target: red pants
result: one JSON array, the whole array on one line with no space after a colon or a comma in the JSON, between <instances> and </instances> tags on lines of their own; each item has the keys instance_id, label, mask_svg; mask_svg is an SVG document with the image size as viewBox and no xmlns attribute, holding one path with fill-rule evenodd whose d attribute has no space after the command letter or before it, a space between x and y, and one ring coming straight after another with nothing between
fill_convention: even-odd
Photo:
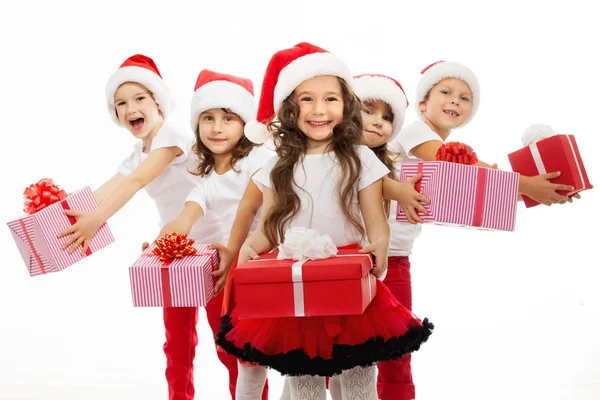
<instances>
[{"instance_id":1,"label":"red pants","mask_svg":"<svg viewBox=\"0 0 600 400\"><path fill-rule=\"evenodd\" d=\"M410 362L411 358L410 354L404 356L401 360L378 363L378 373L377 382L378 398L381 400L406 400L415 399L415 388L413 383ZM408 257L389 257L387 275L384 282L400 303L410 310L412 310L412 295L410 269L410 263Z\"/></svg>"},{"instance_id":2,"label":"red pants","mask_svg":"<svg viewBox=\"0 0 600 400\"><path fill-rule=\"evenodd\" d=\"M193 363L195 355L195 349L198 342L196 327L198 316L198 307L165 307L163 312L166 335L166 342L164 346L164 350L167 360L166 376L169 389L169 400L193 400L195 391L193 380ZM229 387L231 398L235 400L235 394L238 371L236 358L220 350L217 354L222 364L229 370ZM218 330L220 321L223 298L223 292L211 300L206 307L207 318L214 335ZM268 388L265 384L265 389L263 393L263 400L267 400Z\"/></svg>"}]
</instances>

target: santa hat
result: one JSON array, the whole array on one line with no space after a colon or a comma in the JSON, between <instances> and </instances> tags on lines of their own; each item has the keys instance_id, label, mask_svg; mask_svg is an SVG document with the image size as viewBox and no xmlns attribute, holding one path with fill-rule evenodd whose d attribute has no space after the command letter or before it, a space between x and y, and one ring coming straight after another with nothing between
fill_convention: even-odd
<instances>
[{"instance_id":1,"label":"santa hat","mask_svg":"<svg viewBox=\"0 0 600 400\"><path fill-rule=\"evenodd\" d=\"M151 92L165 119L174 109L174 103L171 98L169 90L164 82L160 73L156 65L152 59L146 56L137 53L136 55L129 57L109 79L106 88L106 98L108 110L115 123L120 124L115 110L114 97L116 90L123 84L129 82L137 83L143 86Z\"/></svg>"},{"instance_id":2,"label":"santa hat","mask_svg":"<svg viewBox=\"0 0 600 400\"><path fill-rule=\"evenodd\" d=\"M332 75L342 78L351 86L353 78L345 63L329 52L310 43L302 42L293 47L279 51L273 55L267 67L262 86L256 121L247 121L245 128L245 136L254 143L264 143L269 134L266 125L274 119L277 111L283 102L302 82L315 77L325 75Z\"/></svg>"},{"instance_id":3,"label":"santa hat","mask_svg":"<svg viewBox=\"0 0 600 400\"><path fill-rule=\"evenodd\" d=\"M363 102L369 100L382 100L390 106L394 117L392 128L392 134L390 139L394 138L400 131L403 125L405 115L405 111L409 104L402 86L399 82L392 78L384 75L374 74L365 74L354 77L354 89L356 94Z\"/></svg>"},{"instance_id":4,"label":"santa hat","mask_svg":"<svg viewBox=\"0 0 600 400\"><path fill-rule=\"evenodd\" d=\"M416 93L415 99L417 106L424 100L431 88L441 81L447 78L456 78L464 81L469 87L473 95L471 112L469 116L466 120L463 125L466 125L475 115L480 102L480 87L476 76L472 70L466 66L455 62L439 61L430 65L421 71L421 77L418 83ZM421 117L421 110L417 107L417 112Z\"/></svg>"},{"instance_id":5,"label":"santa hat","mask_svg":"<svg viewBox=\"0 0 600 400\"><path fill-rule=\"evenodd\" d=\"M256 102L254 96L253 84L251 80L231 75L216 72L204 69L200 72L194 89L195 93L192 99L190 121L192 129L195 131L198 125L198 118L204 111L215 108L226 108L239 115L244 122L253 120L256 114Z\"/></svg>"}]
</instances>

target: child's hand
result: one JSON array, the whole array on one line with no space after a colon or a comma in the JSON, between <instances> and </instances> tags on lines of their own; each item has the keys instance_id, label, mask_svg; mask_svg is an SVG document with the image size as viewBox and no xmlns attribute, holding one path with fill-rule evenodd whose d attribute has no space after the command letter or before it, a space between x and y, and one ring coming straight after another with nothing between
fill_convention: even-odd
<instances>
[{"instance_id":1,"label":"child's hand","mask_svg":"<svg viewBox=\"0 0 600 400\"><path fill-rule=\"evenodd\" d=\"M69 248L69 253L73 253L77 248L83 244L82 253L85 256L90 241L100 228L106 221L99 217L93 212L82 212L74 210L64 210L66 215L76 218L77 222L75 224L59 233L57 237L60 238L70 234L72 235L61 248L65 249Z\"/></svg>"},{"instance_id":2,"label":"child's hand","mask_svg":"<svg viewBox=\"0 0 600 400\"><path fill-rule=\"evenodd\" d=\"M259 257L255 250L245 243L241 247L238 259L238 266L243 263L251 259L255 260L259 259Z\"/></svg>"},{"instance_id":3,"label":"child's hand","mask_svg":"<svg viewBox=\"0 0 600 400\"><path fill-rule=\"evenodd\" d=\"M428 215L428 212L421 203L427 203L431 202L428 198L414 189L414 185L422 178L422 174L417 174L404 182L400 183L401 192L399 193L401 197L397 200L404 211L406 215L408 222L412 224L423 223L423 221L418 214L419 212L424 215Z\"/></svg>"},{"instance_id":4,"label":"child's hand","mask_svg":"<svg viewBox=\"0 0 600 400\"><path fill-rule=\"evenodd\" d=\"M149 242L144 242L142 245L142 251L144 251L150 246Z\"/></svg>"},{"instance_id":5,"label":"child's hand","mask_svg":"<svg viewBox=\"0 0 600 400\"><path fill-rule=\"evenodd\" d=\"M389 237L383 236L376 240L372 243L362 248L358 253L372 253L375 258L375 266L370 272L378 278L380 278L384 274L387 269L389 241Z\"/></svg>"},{"instance_id":6,"label":"child's hand","mask_svg":"<svg viewBox=\"0 0 600 400\"><path fill-rule=\"evenodd\" d=\"M217 279L215 283L214 290L214 296L218 295L224 287L226 283L228 274L232 263L235 256L227 247L219 243L214 243L210 245L211 250L212 249L218 250L220 261L217 271L216 269L212 274Z\"/></svg>"},{"instance_id":7,"label":"child's hand","mask_svg":"<svg viewBox=\"0 0 600 400\"><path fill-rule=\"evenodd\" d=\"M533 200L545 205L549 206L553 204L563 204L570 201L569 197L556 193L557 190L564 190L569 191L575 189L571 186L551 183L549 180L554 179L560 176L560 172L554 172L532 177L527 177L523 176L522 178L525 179L526 184L522 191L522 193L529 197Z\"/></svg>"}]
</instances>

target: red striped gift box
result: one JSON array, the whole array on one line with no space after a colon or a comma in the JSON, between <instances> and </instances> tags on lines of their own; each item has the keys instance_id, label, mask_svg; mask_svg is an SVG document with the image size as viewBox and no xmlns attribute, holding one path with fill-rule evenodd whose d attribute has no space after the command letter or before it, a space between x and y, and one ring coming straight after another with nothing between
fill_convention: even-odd
<instances>
[{"instance_id":1,"label":"red striped gift box","mask_svg":"<svg viewBox=\"0 0 600 400\"><path fill-rule=\"evenodd\" d=\"M518 195L519 173L512 172L447 162L407 162L402 164L400 172L400 181L404 181L419 173L423 173L423 178L416 184L416 189L428 197L432 201L424 206L430 213L426 216L421 216L424 222L475 228L486 230L514 231L515 226ZM404 211L399 205L397 212L397 221L407 221Z\"/></svg>"},{"instance_id":2,"label":"red striped gift box","mask_svg":"<svg viewBox=\"0 0 600 400\"><path fill-rule=\"evenodd\" d=\"M218 251L209 249L209 245L201 244L192 244L197 251L195 254L175 259L170 263L166 263L153 253L154 245L145 250L142 254L129 269L130 281L134 307L192 307L205 306L213 296L213 281L212 272L218 268L219 262Z\"/></svg>"},{"instance_id":3,"label":"red striped gift box","mask_svg":"<svg viewBox=\"0 0 600 400\"><path fill-rule=\"evenodd\" d=\"M9 228L31 276L60 271L96 252L114 242L114 238L107 224L103 224L91 241L86 255L82 255L80 250L71 254L66 250L62 250L62 245L68 240L68 236L58 239L57 234L76 223L75 219L64 214L64 210L68 209L91 212L98 206L93 193L88 186L71 194L64 199L48 206L32 214L26 214L8 223Z\"/></svg>"}]
</instances>

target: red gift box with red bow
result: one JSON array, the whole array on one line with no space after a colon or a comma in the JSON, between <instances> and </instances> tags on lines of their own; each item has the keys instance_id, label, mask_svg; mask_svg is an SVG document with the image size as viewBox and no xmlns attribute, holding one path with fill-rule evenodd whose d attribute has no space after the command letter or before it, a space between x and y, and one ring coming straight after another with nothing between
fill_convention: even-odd
<instances>
[{"instance_id":1,"label":"red gift box with red bow","mask_svg":"<svg viewBox=\"0 0 600 400\"><path fill-rule=\"evenodd\" d=\"M238 314L240 318L263 318L344 315L361 315L376 295L376 278L370 272L373 267L373 260L371 254L360 254L355 250L345 250L339 249L337 256L318 260L297 261L290 259L276 260L277 253L262 254L259 260L250 260L238 266L234 272L234 279Z\"/></svg>"}]
</instances>

